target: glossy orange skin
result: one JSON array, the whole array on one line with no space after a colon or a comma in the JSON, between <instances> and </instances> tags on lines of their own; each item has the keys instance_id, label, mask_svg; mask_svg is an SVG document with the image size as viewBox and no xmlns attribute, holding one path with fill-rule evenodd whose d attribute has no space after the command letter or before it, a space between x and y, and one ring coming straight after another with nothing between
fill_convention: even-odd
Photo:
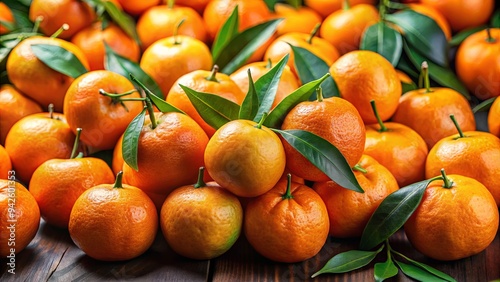
<instances>
[{"instance_id":1,"label":"glossy orange skin","mask_svg":"<svg viewBox=\"0 0 500 282\"><path fill-rule=\"evenodd\" d=\"M0 2L0 21L6 21L4 22L14 23L14 18L12 12L8 6L2 2L1 4ZM4 26L0 24L0 34L4 34L10 31Z\"/></svg>"},{"instance_id":2,"label":"glossy orange skin","mask_svg":"<svg viewBox=\"0 0 500 282\"><path fill-rule=\"evenodd\" d=\"M331 45L330 43L323 39L315 36L310 43L306 42L310 38L310 34L296 32L292 32L283 35L275 39L267 49L264 55L264 59L267 61L269 59L274 62L281 60L287 53L289 56L287 64L295 75L298 71L295 69L293 52L290 46L291 45L307 49L309 51L317 56L325 62L329 66L333 64L340 56L336 48Z\"/></svg>"},{"instance_id":3,"label":"glossy orange skin","mask_svg":"<svg viewBox=\"0 0 500 282\"><path fill-rule=\"evenodd\" d=\"M166 101L183 111L197 122L203 129L210 138L217 130L204 121L180 85L188 87L199 92L214 94L231 101L239 105L243 102L246 93L243 93L236 83L227 75L223 73L216 73L215 78L218 81L212 81L208 79L211 75L211 71L201 70L197 70L186 74L179 78L173 85L167 95Z\"/></svg>"},{"instance_id":4,"label":"glossy orange skin","mask_svg":"<svg viewBox=\"0 0 500 282\"><path fill-rule=\"evenodd\" d=\"M318 13L324 18L325 18L334 12L338 10L342 9L344 0L304 0L305 6L310 7ZM349 5L354 6L360 4L368 4L375 5L376 1L374 0L349 0Z\"/></svg>"},{"instance_id":5,"label":"glossy orange skin","mask_svg":"<svg viewBox=\"0 0 500 282\"><path fill-rule=\"evenodd\" d=\"M104 70L105 52L105 43L116 53L137 63L141 54L139 45L120 28L116 25L111 23L104 29L102 29L102 22L97 22L92 25L83 29L72 37L71 42L78 46L84 53L89 63L90 70Z\"/></svg>"},{"instance_id":6,"label":"glossy orange skin","mask_svg":"<svg viewBox=\"0 0 500 282\"><path fill-rule=\"evenodd\" d=\"M474 179L455 174L447 175L454 183L452 187L448 189L443 187L443 180L432 181L425 191L421 203L405 224L404 229L409 240L415 249L427 256L434 259L448 261L462 259L479 253L488 247L495 237L498 229L499 219L498 209L492 196L482 184Z\"/></svg>"},{"instance_id":7,"label":"glossy orange skin","mask_svg":"<svg viewBox=\"0 0 500 282\"><path fill-rule=\"evenodd\" d=\"M61 33L58 37L62 39L69 39L80 30L91 25L96 16L94 11L92 9L86 2L75 0L33 0L31 3L29 13L29 19L34 22L38 16L44 17L40 24L40 29L45 35L49 36L53 34L65 24L69 24L69 29Z\"/></svg>"},{"instance_id":8,"label":"glossy orange skin","mask_svg":"<svg viewBox=\"0 0 500 282\"><path fill-rule=\"evenodd\" d=\"M118 0L124 11L128 13L128 14L135 15L135 16L140 15L147 11L149 9L162 3L162 0L135 0L137 1L131 0Z\"/></svg>"},{"instance_id":9,"label":"glossy orange skin","mask_svg":"<svg viewBox=\"0 0 500 282\"><path fill-rule=\"evenodd\" d=\"M494 135L498 137L500 137L500 99L495 99L488 113L487 121L489 132Z\"/></svg>"},{"instance_id":10,"label":"glossy orange skin","mask_svg":"<svg viewBox=\"0 0 500 282\"><path fill-rule=\"evenodd\" d=\"M308 101L302 102L289 111L282 125L283 130L299 129L308 131L317 135L325 139L335 145L343 155L351 167L356 165L363 153L365 141L365 128L362 119L358 112L352 104L346 100L336 97L332 97L317 101ZM316 181L328 181L329 177L322 172L285 141L283 141L286 154L287 166L291 173L307 180Z\"/></svg>"},{"instance_id":11,"label":"glossy orange skin","mask_svg":"<svg viewBox=\"0 0 500 282\"><path fill-rule=\"evenodd\" d=\"M342 56L330 67L330 71L332 78L336 81L341 97L347 100L353 104L359 112L365 124L373 124L377 122L376 118L371 107L370 101L375 100L380 118L384 121L388 120L395 112L398 107L402 91L400 80L394 67L382 56L377 53L370 51L361 50L350 52Z\"/></svg>"},{"instance_id":12,"label":"glossy orange skin","mask_svg":"<svg viewBox=\"0 0 500 282\"><path fill-rule=\"evenodd\" d=\"M256 251L268 259L279 262L292 263L303 261L316 255L324 245L328 236L329 228L329 222L327 209L323 201L316 192L307 186L291 182L291 191L292 199L283 199L282 197L287 191L287 181L281 181L268 192L250 201L245 209L244 228L245 235L249 242Z\"/></svg>"},{"instance_id":13,"label":"glossy orange skin","mask_svg":"<svg viewBox=\"0 0 500 282\"><path fill-rule=\"evenodd\" d=\"M282 3L276 3L274 7L275 10L272 16L275 18L283 18L283 20L278 26L276 32L278 36L291 32L310 33L314 29L317 24L321 24L322 18L317 12L310 8L305 6L302 6L297 9L290 5Z\"/></svg>"},{"instance_id":14,"label":"glossy orange skin","mask_svg":"<svg viewBox=\"0 0 500 282\"><path fill-rule=\"evenodd\" d=\"M320 36L329 42L342 54L359 49L360 41L362 37L364 30L371 25L376 23L379 19L379 15L377 10L373 5L363 4L359 4L347 10L339 10L331 14L326 18L324 20L320 29Z\"/></svg>"},{"instance_id":15,"label":"glossy orange skin","mask_svg":"<svg viewBox=\"0 0 500 282\"><path fill-rule=\"evenodd\" d=\"M263 194L273 188L280 179L284 171L286 161L283 146L278 136L268 128L264 126L260 128L256 127L257 123L249 120L234 120L225 124L217 130L210 140L206 148L204 155L206 170L213 179L223 187L239 197L255 197Z\"/></svg>"},{"instance_id":16,"label":"glossy orange skin","mask_svg":"<svg viewBox=\"0 0 500 282\"><path fill-rule=\"evenodd\" d=\"M387 131L380 132L380 126L376 124L366 126L366 138L364 154L368 155L372 157L389 170L396 179L400 188L425 179L425 164L428 152L427 146L423 138L411 128L402 124L391 122L384 122Z\"/></svg>"},{"instance_id":17,"label":"glossy orange skin","mask_svg":"<svg viewBox=\"0 0 500 282\"><path fill-rule=\"evenodd\" d=\"M202 260L211 259L220 256L231 248L239 237L241 232L243 217L243 210L237 197L214 182L198 188L193 185L183 186L172 191L165 200L162 206L160 216L160 224L163 235L170 247L177 253L183 256L193 259Z\"/></svg>"},{"instance_id":18,"label":"glossy orange skin","mask_svg":"<svg viewBox=\"0 0 500 282\"><path fill-rule=\"evenodd\" d=\"M33 174L30 182L29 189L37 202L43 219L49 224L62 228L68 228L71 210L78 197L85 191L94 186L105 183L112 183L114 180L114 176L111 170L103 160L90 157L88 158L62 159L52 159L45 162L37 168Z\"/></svg>"},{"instance_id":19,"label":"glossy orange skin","mask_svg":"<svg viewBox=\"0 0 500 282\"><path fill-rule=\"evenodd\" d=\"M49 113L44 112L27 116L16 122L9 132L6 138L5 148L11 159L13 167L16 172L16 176L19 180L28 185L33 173L39 165L48 160L54 158L69 158L74 144L75 136L66 121L64 115L55 112L52 119Z\"/></svg>"},{"instance_id":20,"label":"glossy orange skin","mask_svg":"<svg viewBox=\"0 0 500 282\"><path fill-rule=\"evenodd\" d=\"M9 173L12 169L12 164L9 156L7 152L3 146L1 144L0 146L0 179L8 179Z\"/></svg>"},{"instance_id":21,"label":"glossy orange skin","mask_svg":"<svg viewBox=\"0 0 500 282\"><path fill-rule=\"evenodd\" d=\"M176 4L181 6L185 6L190 7L197 11L200 15L202 15L205 8L208 4L211 1L209 0L176 0L175 3Z\"/></svg>"},{"instance_id":22,"label":"glossy orange skin","mask_svg":"<svg viewBox=\"0 0 500 282\"><path fill-rule=\"evenodd\" d=\"M29 98L25 96L14 87L11 85L5 84L0 87L0 143L1 145L5 144L5 139L9 130L13 126L15 122L28 115L36 113L42 112L42 108L35 102Z\"/></svg>"},{"instance_id":23,"label":"glossy orange skin","mask_svg":"<svg viewBox=\"0 0 500 282\"><path fill-rule=\"evenodd\" d=\"M114 174L117 175L121 170L122 172L124 160L123 159L122 148L123 134L118 140L113 150L112 161L112 167L111 167Z\"/></svg>"},{"instance_id":24,"label":"glossy orange skin","mask_svg":"<svg viewBox=\"0 0 500 282\"><path fill-rule=\"evenodd\" d=\"M458 48L456 56L456 70L458 76L468 88L471 93L481 100L485 100L492 97L496 97L500 95L500 28L490 28L490 32L493 42L488 42L488 35L486 30L480 31L467 37Z\"/></svg>"},{"instance_id":25,"label":"glossy orange skin","mask_svg":"<svg viewBox=\"0 0 500 282\"><path fill-rule=\"evenodd\" d=\"M440 12L446 18L450 25L452 30L456 32L469 28L478 26L487 22L494 9L494 0L421 0L420 3L424 5L433 7Z\"/></svg>"},{"instance_id":26,"label":"glossy orange skin","mask_svg":"<svg viewBox=\"0 0 500 282\"><path fill-rule=\"evenodd\" d=\"M261 61L259 62L254 62L243 66L231 74L230 77L238 85L242 92L246 94L248 92L249 84L248 75L248 71L250 71L254 82L258 80L262 76L270 70L269 63L267 62ZM284 67L278 86L275 99L272 106L273 108L287 96L301 86L298 79L288 66Z\"/></svg>"},{"instance_id":27,"label":"glossy orange skin","mask_svg":"<svg viewBox=\"0 0 500 282\"><path fill-rule=\"evenodd\" d=\"M165 5L162 5L153 7L142 14L137 23L137 31L142 44L143 51L157 41L173 35L176 28L180 21L184 19L183 23L178 30L178 34L195 38L203 42L207 41L207 32L202 17L194 10L188 7L174 6L172 9Z\"/></svg>"},{"instance_id":28,"label":"glossy orange skin","mask_svg":"<svg viewBox=\"0 0 500 282\"><path fill-rule=\"evenodd\" d=\"M500 174L500 163L497 161L500 156L500 139L490 133L477 131L464 131L465 138L458 138L459 134L454 134L439 141L429 152L426 162L425 172L427 178L438 175L441 168L445 169L447 173L454 174L458 174L473 178L482 183L492 194L496 202L500 207L500 188L499 184Z\"/></svg>"},{"instance_id":29,"label":"glossy orange skin","mask_svg":"<svg viewBox=\"0 0 500 282\"><path fill-rule=\"evenodd\" d=\"M358 164L368 172L365 173L355 170L354 175L365 193L361 193L344 188L332 181L322 182L317 182L313 185L313 189L318 193L325 203L328 211L328 215L330 222L330 235L339 238L346 238L361 237L363 231L371 216L385 197L399 188L396 180L389 170L380 164L373 158L367 155L363 155Z\"/></svg>"},{"instance_id":30,"label":"glossy orange skin","mask_svg":"<svg viewBox=\"0 0 500 282\"><path fill-rule=\"evenodd\" d=\"M123 168L124 176L124 182L134 186L138 187L148 193L153 193L165 195L169 194L172 190L181 186L196 182L199 167L204 165L203 158L205 148L208 142L208 137L201 127L191 118L184 114L172 112L168 113L156 113L155 116L158 123L156 128L152 129L149 117L146 118L144 125L139 138L138 151L138 171L136 171L124 162Z\"/></svg>"},{"instance_id":31,"label":"glossy orange skin","mask_svg":"<svg viewBox=\"0 0 500 282\"><path fill-rule=\"evenodd\" d=\"M431 6L417 3L411 3L406 5L412 10L427 16L433 19L438 25L442 30L445 35L446 39L450 41L452 34L451 28L446 18L442 15L440 11Z\"/></svg>"},{"instance_id":32,"label":"glossy orange skin","mask_svg":"<svg viewBox=\"0 0 500 282\"><path fill-rule=\"evenodd\" d=\"M97 70L82 75L75 80L68 89L64 102L64 112L68 123L72 131L76 134L77 128L82 128L81 139L83 143L97 150L113 149L117 141L124 132L130 123L141 111L143 106L136 101L124 101L125 107L118 103L113 103L111 98L100 94L98 90L102 89L109 93L123 93L134 89L133 84L126 78L116 73L105 70ZM135 92L125 97L129 98L140 98L139 92Z\"/></svg>"},{"instance_id":33,"label":"glossy orange skin","mask_svg":"<svg viewBox=\"0 0 500 282\"><path fill-rule=\"evenodd\" d=\"M423 89L410 91L401 96L398 108L392 119L392 121L406 125L414 130L425 140L429 150L441 139L456 133L456 129L450 117L452 113L463 131L470 131L476 129L475 119L470 106L466 99L460 93L448 88L431 88L432 92L428 93Z\"/></svg>"},{"instance_id":34,"label":"glossy orange skin","mask_svg":"<svg viewBox=\"0 0 500 282\"><path fill-rule=\"evenodd\" d=\"M141 68L153 78L158 84L165 96L168 93L175 82L178 79L183 75L196 70L208 70L212 69L213 60L210 50L205 43L192 37L179 35L180 36L173 36L157 41L144 51L140 63Z\"/></svg>"},{"instance_id":35,"label":"glossy orange skin","mask_svg":"<svg viewBox=\"0 0 500 282\"><path fill-rule=\"evenodd\" d=\"M154 241L158 227L158 215L154 204L148 196L141 190L135 187L124 184L122 188L113 188L113 184L101 184L87 190L77 199L71 212L69 226L69 233L74 243L89 256L95 259L103 261L123 261L137 257L147 251Z\"/></svg>"},{"instance_id":36,"label":"glossy orange skin","mask_svg":"<svg viewBox=\"0 0 500 282\"><path fill-rule=\"evenodd\" d=\"M89 64L84 54L77 46L70 42L61 39L44 37L38 36L34 36L21 41L11 52L8 58L6 67L9 79L15 87L27 96L39 103L46 110L49 104L54 104L55 111L62 112L64 97L67 90L74 79L58 72L50 68L37 58L31 49L31 45L36 44L47 44L61 47L73 53L88 70Z\"/></svg>"},{"instance_id":37,"label":"glossy orange skin","mask_svg":"<svg viewBox=\"0 0 500 282\"><path fill-rule=\"evenodd\" d=\"M5 258L11 254L11 248L15 249L15 255L26 248L35 236L39 228L40 220L40 211L35 200L28 190L21 184L12 180L0 179L0 225L2 232L0 238L0 256ZM15 221L15 246L8 243L11 236L9 227L14 223L11 221ZM15 198L15 210L12 210L13 200ZM12 174L8 177L13 177L16 175Z\"/></svg>"}]
</instances>

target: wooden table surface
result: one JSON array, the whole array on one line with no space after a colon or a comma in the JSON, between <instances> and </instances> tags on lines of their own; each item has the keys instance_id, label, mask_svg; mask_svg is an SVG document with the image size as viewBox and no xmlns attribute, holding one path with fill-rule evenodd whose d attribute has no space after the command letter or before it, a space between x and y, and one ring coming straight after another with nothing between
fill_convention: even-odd
<instances>
[{"instance_id":1,"label":"wooden table surface","mask_svg":"<svg viewBox=\"0 0 500 282\"><path fill-rule=\"evenodd\" d=\"M135 259L123 262L105 262L97 261L87 256L73 244L67 230L57 229L42 222L37 235L28 247L16 256L16 274L7 273L6 258L0 259L0 281L113 281L117 280L136 281L304 281L308 280L319 281L373 281L373 264L384 259L382 254L369 265L356 271L345 274L323 274L311 280L310 275L318 270L335 254L356 248L359 240L342 240L330 238L318 255L301 263L291 264L275 263L264 258L255 252L243 236L236 243L229 251L217 259L201 261L187 259L175 254L168 246L159 232L152 247L143 255ZM410 257L430 265L452 276L458 281L491 281L500 278L500 232L486 250L472 257L452 262L442 262L429 259L413 250L402 231L399 231L390 238L392 248ZM413 281L400 273L396 277L386 281Z\"/></svg>"}]
</instances>

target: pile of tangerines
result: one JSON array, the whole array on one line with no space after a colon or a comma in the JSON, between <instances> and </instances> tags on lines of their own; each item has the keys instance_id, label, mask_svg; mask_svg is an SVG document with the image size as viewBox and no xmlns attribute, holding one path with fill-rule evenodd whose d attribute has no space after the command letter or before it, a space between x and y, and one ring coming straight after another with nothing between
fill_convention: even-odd
<instances>
[{"instance_id":1,"label":"pile of tangerines","mask_svg":"<svg viewBox=\"0 0 500 282\"><path fill-rule=\"evenodd\" d=\"M374 0L306 0L297 7L277 2L272 12L263 0L205 0L147 1L109 0L118 10L134 19L138 41L87 1L67 0L50 1L32 0L28 15L42 34L21 39L8 56L5 72L11 84L2 84L0 91L0 221L3 229L11 215L17 219L16 253L26 247L35 236L41 217L50 225L68 229L74 243L88 255L99 260L126 260L139 256L151 246L159 228L174 251L189 258L208 259L220 256L232 246L242 233L257 252L275 261L298 262L316 256L329 236L341 238L360 237L371 216L385 197L401 188L440 175L443 168L448 175L428 187L420 204L403 228L415 248L429 257L442 260L455 260L482 252L493 240L498 231L500 196L500 101L492 102L487 121L489 132L476 131L476 120L469 101L452 88L430 86L427 63L422 63L422 88L403 93L401 83L412 80L378 53L359 49L364 30L379 20L379 13ZM276 107L304 83L299 76L291 45L307 49L327 64L342 97L332 97L318 88L310 100L298 102L286 114L279 129L264 126L265 112L259 120L234 119L218 127L206 121L185 92L185 87L207 94L216 95L239 105L247 98L255 82L288 54L287 66L281 72L272 107ZM482 101L500 95L500 28L490 28L470 35L459 47L456 56L456 73L472 94ZM272 37L255 51L243 67L229 74L218 72L209 47L236 6L240 31L275 18L283 18ZM434 19L448 39L459 32L485 24L493 13L494 1L450 1L422 0L407 7ZM315 134L338 149L364 192L352 191L335 182L307 156L278 134L279 130L285 131L302 130ZM161 112L157 109L138 121L137 116L144 112L144 94L130 79L105 68L106 48L135 63L156 82L167 103L183 112ZM42 44L59 46L73 54L87 71L76 78L62 71L51 68L34 54L32 46ZM15 24L11 9L0 2L0 21ZM0 256L6 256L10 250L3 232L0 238ZM138 138L123 138L125 130L132 127L140 128ZM111 162L94 156L100 152L112 152ZM9 35L9 24L1 24L0 34ZM15 185L15 206L9 204L10 192ZM132 154L136 154L135 166L125 160ZM307 144L315 149L323 144ZM135 153L130 144L137 144Z\"/></svg>"}]
</instances>

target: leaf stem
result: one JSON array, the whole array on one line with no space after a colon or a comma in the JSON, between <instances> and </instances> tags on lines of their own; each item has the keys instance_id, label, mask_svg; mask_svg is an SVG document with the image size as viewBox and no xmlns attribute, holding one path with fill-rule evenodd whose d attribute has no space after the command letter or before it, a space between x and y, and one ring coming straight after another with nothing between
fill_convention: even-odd
<instances>
[{"instance_id":1,"label":"leaf stem","mask_svg":"<svg viewBox=\"0 0 500 282\"><path fill-rule=\"evenodd\" d=\"M342 2L342 6L343 10L348 10L350 9L350 5L349 0L345 0Z\"/></svg>"},{"instance_id":2,"label":"leaf stem","mask_svg":"<svg viewBox=\"0 0 500 282\"><path fill-rule=\"evenodd\" d=\"M460 127L460 126L457 121L453 114L449 116L451 117L450 118L454 124L458 132L459 136L458 138L455 139L462 138L466 137Z\"/></svg>"},{"instance_id":3,"label":"leaf stem","mask_svg":"<svg viewBox=\"0 0 500 282\"><path fill-rule=\"evenodd\" d=\"M424 81L425 89L426 89L425 93L428 93L433 92L430 87L430 81L429 76L428 65L427 61L423 61L421 65L421 70Z\"/></svg>"},{"instance_id":4,"label":"leaf stem","mask_svg":"<svg viewBox=\"0 0 500 282\"><path fill-rule=\"evenodd\" d=\"M453 181L450 180L447 176L443 167L441 170L441 175L444 183L443 184L443 188L448 188L446 189L452 188L454 184Z\"/></svg>"},{"instance_id":5,"label":"leaf stem","mask_svg":"<svg viewBox=\"0 0 500 282\"><path fill-rule=\"evenodd\" d=\"M267 111L266 113L265 111L262 115L262 116L258 124L254 126L257 127L255 128L261 129L264 122L268 115Z\"/></svg>"},{"instance_id":6,"label":"leaf stem","mask_svg":"<svg viewBox=\"0 0 500 282\"><path fill-rule=\"evenodd\" d=\"M197 182L198 183L194 184L194 188L197 188L206 187L206 182L205 184L203 177L204 179L204 172L205 168L203 166L199 168L199 170Z\"/></svg>"},{"instance_id":7,"label":"leaf stem","mask_svg":"<svg viewBox=\"0 0 500 282\"><path fill-rule=\"evenodd\" d=\"M353 170L354 170L364 173L365 175L368 171L359 164L356 164L353 168Z\"/></svg>"},{"instance_id":8,"label":"leaf stem","mask_svg":"<svg viewBox=\"0 0 500 282\"><path fill-rule=\"evenodd\" d=\"M309 44L312 44L312 41L313 39L317 34L321 25L321 23L317 23L310 34L310 35L306 42Z\"/></svg>"},{"instance_id":9,"label":"leaf stem","mask_svg":"<svg viewBox=\"0 0 500 282\"><path fill-rule=\"evenodd\" d=\"M113 186L113 188L123 188L122 180L123 176L123 171L119 171L116 176L116 178L115 182Z\"/></svg>"},{"instance_id":10,"label":"leaf stem","mask_svg":"<svg viewBox=\"0 0 500 282\"><path fill-rule=\"evenodd\" d=\"M50 119L54 119L54 106L51 102L48 106L48 110Z\"/></svg>"},{"instance_id":11,"label":"leaf stem","mask_svg":"<svg viewBox=\"0 0 500 282\"><path fill-rule=\"evenodd\" d=\"M82 130L82 128L77 128L76 131L76 137L73 145L72 152L71 151L70 159L75 159L73 158L78 157L76 155L79 145L80 138Z\"/></svg>"},{"instance_id":12,"label":"leaf stem","mask_svg":"<svg viewBox=\"0 0 500 282\"><path fill-rule=\"evenodd\" d=\"M63 32L69 29L71 27L68 24L64 23L59 29L50 36L50 38L56 38Z\"/></svg>"},{"instance_id":13,"label":"leaf stem","mask_svg":"<svg viewBox=\"0 0 500 282\"><path fill-rule=\"evenodd\" d=\"M380 132L384 132L388 131L387 127L385 125L380 117L380 116L376 107L376 103L375 100L371 100L370 102L372 109L373 112L375 116L380 127L381 128L377 131Z\"/></svg>"},{"instance_id":14,"label":"leaf stem","mask_svg":"<svg viewBox=\"0 0 500 282\"><path fill-rule=\"evenodd\" d=\"M316 90L316 94L317 102L322 102L324 98L322 92L322 88L320 85Z\"/></svg>"},{"instance_id":15,"label":"leaf stem","mask_svg":"<svg viewBox=\"0 0 500 282\"><path fill-rule=\"evenodd\" d=\"M214 65L211 72L210 76L206 77L206 78L208 81L219 82L216 77L217 73L219 69L218 65Z\"/></svg>"},{"instance_id":16,"label":"leaf stem","mask_svg":"<svg viewBox=\"0 0 500 282\"><path fill-rule=\"evenodd\" d=\"M291 182L292 182L291 178L291 174L289 172L287 175L287 188L285 194L282 195L282 199L285 200L293 199L294 198L292 194L291 193Z\"/></svg>"},{"instance_id":17,"label":"leaf stem","mask_svg":"<svg viewBox=\"0 0 500 282\"><path fill-rule=\"evenodd\" d=\"M178 45L182 43L180 41L179 43L178 36L178 31L183 23L184 23L186 19L184 18L175 26L173 35L174 39L174 45Z\"/></svg>"},{"instance_id":18,"label":"leaf stem","mask_svg":"<svg viewBox=\"0 0 500 282\"><path fill-rule=\"evenodd\" d=\"M149 118L150 116L151 125L152 129L155 129L157 126L158 125L156 119L153 106L151 100L148 98L145 99L146 107L148 112Z\"/></svg>"},{"instance_id":19,"label":"leaf stem","mask_svg":"<svg viewBox=\"0 0 500 282\"><path fill-rule=\"evenodd\" d=\"M34 25L32 31L33 33L37 33L39 29L40 24L44 19L45 18L41 15L37 16L34 22Z\"/></svg>"}]
</instances>

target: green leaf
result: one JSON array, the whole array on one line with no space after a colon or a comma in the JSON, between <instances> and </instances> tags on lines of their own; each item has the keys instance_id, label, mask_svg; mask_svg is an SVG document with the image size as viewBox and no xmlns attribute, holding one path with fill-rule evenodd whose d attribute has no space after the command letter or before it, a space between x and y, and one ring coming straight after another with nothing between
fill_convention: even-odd
<instances>
[{"instance_id":1,"label":"green leaf","mask_svg":"<svg viewBox=\"0 0 500 282\"><path fill-rule=\"evenodd\" d=\"M273 35L278 25L283 19L274 19L251 27L238 34L229 41L222 49L219 56L214 57L214 63L220 67L222 73L230 74L245 64L252 54Z\"/></svg>"},{"instance_id":2,"label":"green leaf","mask_svg":"<svg viewBox=\"0 0 500 282\"><path fill-rule=\"evenodd\" d=\"M240 108L238 104L214 94L199 92L183 85L179 84L186 94L197 111L206 123L216 129L217 129L226 123L233 120L238 119Z\"/></svg>"},{"instance_id":3,"label":"green leaf","mask_svg":"<svg viewBox=\"0 0 500 282\"><path fill-rule=\"evenodd\" d=\"M0 25L6 28L8 31L12 31L16 29L16 25L15 22L11 22L0 20Z\"/></svg>"},{"instance_id":4,"label":"green leaf","mask_svg":"<svg viewBox=\"0 0 500 282\"><path fill-rule=\"evenodd\" d=\"M137 171L139 170L138 165L137 155L138 149L138 144L141 131L144 124L146 112L146 107L144 107L140 114L135 117L131 122L125 131L122 143L122 155L125 162L132 168Z\"/></svg>"},{"instance_id":5,"label":"green leaf","mask_svg":"<svg viewBox=\"0 0 500 282\"><path fill-rule=\"evenodd\" d=\"M255 88L257 93L259 105L258 112L252 121L258 122L260 121L264 113L269 113L276 96L276 94L282 73L288 61L289 55L290 54L286 54L279 62L272 67L272 69L267 72L258 79L255 83Z\"/></svg>"},{"instance_id":6,"label":"green leaf","mask_svg":"<svg viewBox=\"0 0 500 282\"><path fill-rule=\"evenodd\" d=\"M304 84L318 79L322 77L327 73L329 73L329 66L320 58L308 50L304 48L296 46L290 45L291 48L294 54L294 64L298 74L300 81ZM333 78L329 77L322 83L323 95L325 98L334 96L338 97L340 96L338 88ZM310 98L312 100L316 100L316 97L312 95Z\"/></svg>"},{"instance_id":7,"label":"green leaf","mask_svg":"<svg viewBox=\"0 0 500 282\"><path fill-rule=\"evenodd\" d=\"M366 29L362 38L360 46L360 49L365 50L370 50L378 53L387 59L393 66L397 65L401 56L403 50L403 46L402 37L400 33L387 25L385 22L382 21L370 26Z\"/></svg>"},{"instance_id":8,"label":"green leaf","mask_svg":"<svg viewBox=\"0 0 500 282\"><path fill-rule=\"evenodd\" d=\"M225 22L217 34L212 47L212 57L214 58L219 56L222 49L227 46L228 43L238 34L239 24L238 5L236 5L228 19Z\"/></svg>"},{"instance_id":9,"label":"green leaf","mask_svg":"<svg viewBox=\"0 0 500 282\"><path fill-rule=\"evenodd\" d=\"M362 267L367 265L375 258L377 254L381 252L384 247L385 246L381 246L377 251L367 251L353 250L345 252L338 254L333 257L318 271L311 276L311 279L321 274L328 273L343 273L351 271Z\"/></svg>"},{"instance_id":10,"label":"green leaf","mask_svg":"<svg viewBox=\"0 0 500 282\"><path fill-rule=\"evenodd\" d=\"M497 9L494 13L490 19L490 27L495 28L500 28L500 9Z\"/></svg>"},{"instance_id":11,"label":"green leaf","mask_svg":"<svg viewBox=\"0 0 500 282\"><path fill-rule=\"evenodd\" d=\"M467 37L479 31L483 30L488 27L486 25L482 25L480 26L479 26L463 30L464 31L461 31L452 37L448 44L452 47L454 47L460 45Z\"/></svg>"},{"instance_id":12,"label":"green leaf","mask_svg":"<svg viewBox=\"0 0 500 282\"><path fill-rule=\"evenodd\" d=\"M452 277L447 274L436 269L423 263L413 260L405 256L403 257L410 262L412 264L434 275L435 276L450 282L456 282L456 280Z\"/></svg>"},{"instance_id":13,"label":"green leaf","mask_svg":"<svg viewBox=\"0 0 500 282\"><path fill-rule=\"evenodd\" d=\"M100 1L102 6L104 7L106 11L113 21L115 23L129 36L136 41L139 45L141 44L137 32L134 19L130 16L116 7L114 3L110 1Z\"/></svg>"},{"instance_id":14,"label":"green leaf","mask_svg":"<svg viewBox=\"0 0 500 282\"><path fill-rule=\"evenodd\" d=\"M428 180L424 180L402 188L392 193L386 197L372 215L363 232L360 243L360 249L364 250L368 250L373 248L387 239L399 229L400 229L419 205L424 194L425 190L432 179Z\"/></svg>"},{"instance_id":15,"label":"green leaf","mask_svg":"<svg viewBox=\"0 0 500 282\"><path fill-rule=\"evenodd\" d=\"M398 274L398 270L391 258L389 257L385 262L381 263L376 263L374 266L374 275L375 281L379 282L384 281L384 280L395 276Z\"/></svg>"},{"instance_id":16,"label":"green leaf","mask_svg":"<svg viewBox=\"0 0 500 282\"><path fill-rule=\"evenodd\" d=\"M386 20L399 26L403 31L405 39L407 40L412 49L416 50L430 60L444 67L448 66L447 45L447 41L443 31L440 28L434 20L429 17L416 12L412 10L404 10L397 13L386 15Z\"/></svg>"},{"instance_id":17,"label":"green leaf","mask_svg":"<svg viewBox=\"0 0 500 282\"><path fill-rule=\"evenodd\" d=\"M315 91L330 75L328 72L323 77L304 84L284 98L269 114L265 120L263 124L268 127L273 128L279 128L288 112L294 107L301 102L306 101L310 98Z\"/></svg>"},{"instance_id":18,"label":"green leaf","mask_svg":"<svg viewBox=\"0 0 500 282\"><path fill-rule=\"evenodd\" d=\"M241 105L240 110L238 117L240 119L253 120L255 116L257 113L259 107L259 103L258 100L259 100L253 79L251 75L251 72L249 68L247 74L248 72L249 86L248 91Z\"/></svg>"},{"instance_id":19,"label":"green leaf","mask_svg":"<svg viewBox=\"0 0 500 282\"><path fill-rule=\"evenodd\" d=\"M417 89L417 85L414 82L410 83L401 82L402 88L402 92L403 94L410 91L415 90Z\"/></svg>"},{"instance_id":20,"label":"green leaf","mask_svg":"<svg viewBox=\"0 0 500 282\"><path fill-rule=\"evenodd\" d=\"M151 101L162 113L173 112L177 112L185 114L183 111L177 108L156 95L149 89L139 80L132 74L130 72L129 76L133 83L138 85L141 89L143 89L146 94L146 95Z\"/></svg>"},{"instance_id":21,"label":"green leaf","mask_svg":"<svg viewBox=\"0 0 500 282\"><path fill-rule=\"evenodd\" d=\"M428 61L421 55L417 52L412 49L404 42L404 48L406 53L416 68L420 68L423 61L427 61L429 68L429 75L431 78L442 86L451 88L462 94L466 99L470 100L471 97L465 85L459 79L453 71L449 68L443 67L430 61Z\"/></svg>"},{"instance_id":22,"label":"green leaf","mask_svg":"<svg viewBox=\"0 0 500 282\"><path fill-rule=\"evenodd\" d=\"M472 109L473 113L481 112L489 110L489 109L497 97L493 97L483 101Z\"/></svg>"},{"instance_id":23,"label":"green leaf","mask_svg":"<svg viewBox=\"0 0 500 282\"><path fill-rule=\"evenodd\" d=\"M105 46L106 53L104 65L105 65L105 69L115 72L129 78L129 74L132 74L148 88L156 96L164 100L164 96L165 97L157 83L145 72L141 69L140 65L124 57L117 54L104 42ZM138 85L134 81L134 84Z\"/></svg>"},{"instance_id":24,"label":"green leaf","mask_svg":"<svg viewBox=\"0 0 500 282\"><path fill-rule=\"evenodd\" d=\"M324 173L332 180L344 188L363 193L364 192L357 180L351 168L339 150L332 144L316 134L302 130L285 130L271 129L280 134L284 139L288 143L308 160Z\"/></svg>"},{"instance_id":25,"label":"green leaf","mask_svg":"<svg viewBox=\"0 0 500 282\"><path fill-rule=\"evenodd\" d=\"M293 7L293 8L297 9L301 7L302 1L300 0L286 0L286 3Z\"/></svg>"},{"instance_id":26,"label":"green leaf","mask_svg":"<svg viewBox=\"0 0 500 282\"><path fill-rule=\"evenodd\" d=\"M269 11L273 12L275 11L274 6L278 3L282 1L280 0L264 0L265 3L269 10Z\"/></svg>"},{"instance_id":27,"label":"green leaf","mask_svg":"<svg viewBox=\"0 0 500 282\"><path fill-rule=\"evenodd\" d=\"M420 65L417 70L414 65L407 56L404 51L396 67L398 69L402 71L412 78L413 81L415 81L419 78L420 72Z\"/></svg>"},{"instance_id":28,"label":"green leaf","mask_svg":"<svg viewBox=\"0 0 500 282\"><path fill-rule=\"evenodd\" d=\"M75 55L69 51L61 47L55 45L45 44L32 44L31 48L36 57L46 65L52 69L65 75L75 78L87 72L88 71L85 67Z\"/></svg>"},{"instance_id":29,"label":"green leaf","mask_svg":"<svg viewBox=\"0 0 500 282\"><path fill-rule=\"evenodd\" d=\"M409 277L419 281L431 282L438 281L447 281L445 280L435 276L432 274L418 267L395 260L396 263L403 273Z\"/></svg>"}]
</instances>

